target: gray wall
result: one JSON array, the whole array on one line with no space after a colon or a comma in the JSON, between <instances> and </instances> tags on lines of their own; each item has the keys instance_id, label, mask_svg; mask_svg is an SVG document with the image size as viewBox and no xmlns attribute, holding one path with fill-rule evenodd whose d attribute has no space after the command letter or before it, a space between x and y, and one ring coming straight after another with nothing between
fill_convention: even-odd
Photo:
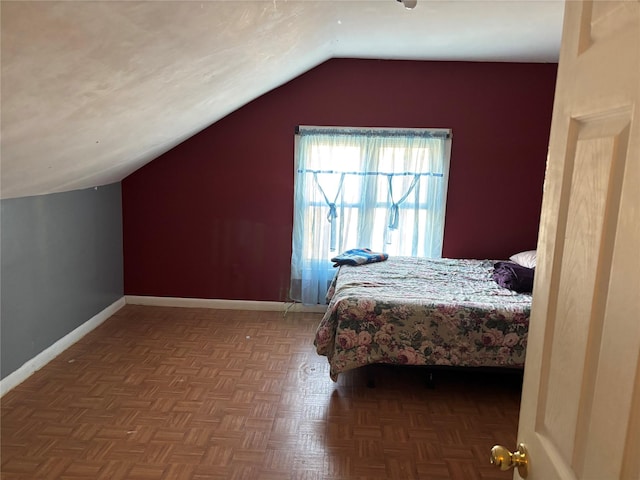
<instances>
[{"instance_id":1,"label":"gray wall","mask_svg":"<svg viewBox=\"0 0 640 480\"><path fill-rule=\"evenodd\" d=\"M121 184L117 183L103 187L41 196L1 200L0 338L0 373L3 378L123 296L123 254Z\"/></svg>"}]
</instances>

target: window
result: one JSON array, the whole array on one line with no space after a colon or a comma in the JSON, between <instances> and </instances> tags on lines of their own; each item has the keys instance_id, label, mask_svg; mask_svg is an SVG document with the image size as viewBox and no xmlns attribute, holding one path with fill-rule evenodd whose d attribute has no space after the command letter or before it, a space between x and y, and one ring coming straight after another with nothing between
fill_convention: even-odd
<instances>
[{"instance_id":1,"label":"window","mask_svg":"<svg viewBox=\"0 0 640 480\"><path fill-rule=\"evenodd\" d=\"M399 256L420 256L436 258L441 256L451 140L450 129L368 129L320 127L300 127L296 137L296 156L291 291L291 298L306 304L324 303L327 287L335 272L331 258L350 248L366 248Z\"/></svg>"}]
</instances>

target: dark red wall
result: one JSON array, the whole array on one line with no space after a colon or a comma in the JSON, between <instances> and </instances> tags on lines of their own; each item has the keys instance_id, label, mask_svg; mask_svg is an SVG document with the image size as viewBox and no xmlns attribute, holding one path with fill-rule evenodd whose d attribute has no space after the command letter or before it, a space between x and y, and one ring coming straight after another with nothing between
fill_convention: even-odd
<instances>
[{"instance_id":1,"label":"dark red wall","mask_svg":"<svg viewBox=\"0 0 640 480\"><path fill-rule=\"evenodd\" d=\"M453 128L453 137L443 256L465 258L505 258L517 251L534 248L536 243L557 64L532 64L393 61L332 59L234 112L126 178L122 183L123 199L125 294L136 295L275 301L287 300L291 249L293 182L294 130L296 125L419 127Z\"/></svg>"}]
</instances>

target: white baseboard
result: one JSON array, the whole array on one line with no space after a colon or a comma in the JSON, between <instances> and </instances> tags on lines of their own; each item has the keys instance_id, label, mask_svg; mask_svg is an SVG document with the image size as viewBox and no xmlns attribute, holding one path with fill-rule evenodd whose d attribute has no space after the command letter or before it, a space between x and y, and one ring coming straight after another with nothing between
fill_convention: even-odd
<instances>
[{"instance_id":1,"label":"white baseboard","mask_svg":"<svg viewBox=\"0 0 640 480\"><path fill-rule=\"evenodd\" d=\"M28 361L19 368L0 381L0 397L13 388L21 383L52 360L69 347L101 324L126 304L125 297L123 297L118 300L72 331Z\"/></svg>"},{"instance_id":2,"label":"white baseboard","mask_svg":"<svg viewBox=\"0 0 640 480\"><path fill-rule=\"evenodd\" d=\"M326 306L307 306L297 303L233 300L199 299L172 297L132 296L126 295L109 306L25 363L19 368L0 381L0 397L21 383L56 357L65 350L101 324L126 304L157 306L203 308L263 311L322 313L326 312Z\"/></svg>"},{"instance_id":3,"label":"white baseboard","mask_svg":"<svg viewBox=\"0 0 640 480\"><path fill-rule=\"evenodd\" d=\"M328 307L324 306L306 306L299 303L293 303L265 301L229 300L170 297L138 296L126 295L126 304L157 306L199 308L223 309L240 310L267 311L299 312L314 313L324 313Z\"/></svg>"}]
</instances>

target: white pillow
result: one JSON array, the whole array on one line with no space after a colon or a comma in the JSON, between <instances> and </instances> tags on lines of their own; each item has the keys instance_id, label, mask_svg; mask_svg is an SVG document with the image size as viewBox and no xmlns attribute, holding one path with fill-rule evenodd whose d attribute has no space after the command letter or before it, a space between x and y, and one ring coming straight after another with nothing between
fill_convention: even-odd
<instances>
[{"instance_id":1,"label":"white pillow","mask_svg":"<svg viewBox=\"0 0 640 480\"><path fill-rule=\"evenodd\" d=\"M514 262L518 264L527 268L536 268L536 250L531 250L522 252L512 255L509 259Z\"/></svg>"}]
</instances>

